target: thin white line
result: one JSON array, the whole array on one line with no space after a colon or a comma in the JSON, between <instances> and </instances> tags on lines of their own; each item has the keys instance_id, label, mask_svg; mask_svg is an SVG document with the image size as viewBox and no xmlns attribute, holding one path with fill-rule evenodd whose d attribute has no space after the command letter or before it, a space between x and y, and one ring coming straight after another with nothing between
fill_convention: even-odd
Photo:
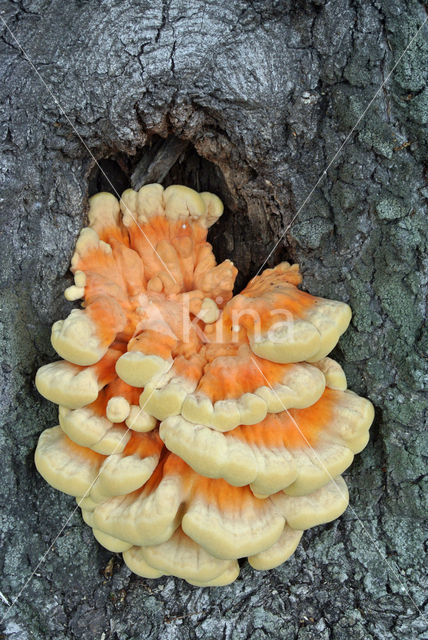
<instances>
[{"instance_id":1,"label":"thin white line","mask_svg":"<svg viewBox=\"0 0 428 640\"><path fill-rule=\"evenodd\" d=\"M39 78L60 111L66 119L74 132L86 150L92 158L120 201L121 197L109 178L106 174L85 142L58 101L45 81L15 36L10 29L3 17L0 15L1 20L34 71ZM122 200L122 205L135 223L158 258L161 263L173 280L176 285L177 283L176 279L167 266L148 237L135 218L127 205Z\"/></svg>"},{"instance_id":2,"label":"thin white line","mask_svg":"<svg viewBox=\"0 0 428 640\"><path fill-rule=\"evenodd\" d=\"M338 491L344 499L347 497L343 492L317 452L312 446L293 417L284 405L281 399L274 389L254 358L252 354L250 354L251 359L267 383L270 388L277 398L285 411L305 441L308 447L312 451L320 465L327 474L330 479L335 485ZM374 546L376 550L388 568L390 568L400 583L406 595L411 601L420 615L425 619L426 618L413 599L406 585L402 580L396 568L392 565L389 562L377 545L376 541L367 530L353 507L348 503L348 509L352 512Z\"/></svg>"},{"instance_id":3,"label":"thin white line","mask_svg":"<svg viewBox=\"0 0 428 640\"><path fill-rule=\"evenodd\" d=\"M280 237L257 272L254 277L258 275L264 267L275 250L282 241L290 228L311 197L315 190L326 175L328 171L337 158L359 124L369 109L380 92L388 81L403 57L418 35L428 20L428 15L422 24L418 29L386 77L363 112L360 116L351 130L346 137L344 141L329 163L327 167L320 176L312 189L289 223Z\"/></svg>"},{"instance_id":4,"label":"thin white line","mask_svg":"<svg viewBox=\"0 0 428 640\"><path fill-rule=\"evenodd\" d=\"M1 594L2 598L9 607L3 616L0 620L0 625L9 614L36 573L41 565L43 564L47 556L79 507L84 499L90 492L100 475L102 469L100 469L95 478L73 510L65 522L49 547L40 559L33 571L27 579L15 598L10 602ZM103 465L109 464L110 457L117 451L123 439L131 429L138 417L144 409L148 401L155 390L153 389L136 415L112 451L105 459Z\"/></svg>"}]
</instances>

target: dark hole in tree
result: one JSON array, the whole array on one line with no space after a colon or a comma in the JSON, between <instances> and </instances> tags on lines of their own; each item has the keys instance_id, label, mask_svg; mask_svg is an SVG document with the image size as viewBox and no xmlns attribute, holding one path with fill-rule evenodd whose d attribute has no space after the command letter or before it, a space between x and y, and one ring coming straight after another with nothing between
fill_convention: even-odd
<instances>
[{"instance_id":1,"label":"dark hole in tree","mask_svg":"<svg viewBox=\"0 0 428 640\"><path fill-rule=\"evenodd\" d=\"M199 155L191 143L172 136L165 139L155 135L143 149L138 150L135 157L120 153L100 161L99 166L95 166L89 177L88 194L90 196L99 191L108 191L119 197L124 190L131 187L137 189L146 184L159 181L165 188L172 184L182 184L198 191L209 191L219 196L224 204L224 212L221 218L209 231L208 240L212 245L218 263L228 258L234 262L239 271L235 287L235 293L243 288L261 265L265 256L266 247L273 243L273 238L263 244L264 250L261 259L251 254L253 241L258 231L249 216L243 198L240 203L230 193L222 172L219 167ZM275 264L285 258L276 251L268 266Z\"/></svg>"}]
</instances>

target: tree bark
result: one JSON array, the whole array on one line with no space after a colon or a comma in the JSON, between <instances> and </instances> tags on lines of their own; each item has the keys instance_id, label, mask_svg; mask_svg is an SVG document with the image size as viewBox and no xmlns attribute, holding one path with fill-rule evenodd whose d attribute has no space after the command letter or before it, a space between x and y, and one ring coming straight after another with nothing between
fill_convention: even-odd
<instances>
[{"instance_id":1,"label":"tree bark","mask_svg":"<svg viewBox=\"0 0 428 640\"><path fill-rule=\"evenodd\" d=\"M1 49L3 223L1 236L2 280L1 462L1 610L4 638L72 640L191 639L425 639L423 575L424 501L423 427L427 414L426 384L428 335L425 325L428 239L424 170L427 160L427 24L412 41L427 16L422 2L415 0L246 1L146 0L73 1L23 0L4 4ZM33 384L36 368L55 359L49 340L51 324L71 310L61 293L71 280L68 270L73 247L84 221L88 195L101 188L122 190L128 186L138 164L141 174L216 192L225 201L226 213L210 234L218 260L232 258L240 271L240 287L266 262L269 267L286 258L300 263L306 291L350 303L354 318L334 355L345 369L351 389L371 399L377 410L370 442L347 472L351 506L340 520L307 532L296 554L276 571L256 573L244 561L239 579L228 588L198 589L172 577L150 582L131 574L119 557L101 549L75 509L74 500L50 488L36 472L32 456L39 432L56 423L56 408L38 395ZM170 135L184 142L181 150L164 144ZM170 148L178 157L168 165Z\"/></svg>"}]
</instances>

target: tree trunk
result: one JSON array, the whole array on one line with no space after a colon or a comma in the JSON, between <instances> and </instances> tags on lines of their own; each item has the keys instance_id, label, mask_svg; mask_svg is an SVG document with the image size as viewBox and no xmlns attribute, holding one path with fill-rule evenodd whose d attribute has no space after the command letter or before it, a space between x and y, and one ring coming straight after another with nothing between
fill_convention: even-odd
<instances>
[{"instance_id":1,"label":"tree trunk","mask_svg":"<svg viewBox=\"0 0 428 640\"><path fill-rule=\"evenodd\" d=\"M427 15L418 0L243 1L147 0L70 1L24 0L4 4L2 34L2 171L4 215L1 239L2 273L2 432L1 536L2 550L1 608L5 638L20 639L90 640L173 639L415 639L424 637L423 607L423 427L428 408L424 389L428 336L424 322L428 225L423 203L428 194L424 174L427 151L427 24L412 41ZM334 354L346 371L350 388L372 400L377 412L369 444L347 472L351 506L338 521L306 532L296 554L277 570L257 573L244 561L239 579L229 587L201 590L173 577L151 582L131 574L119 557L101 549L76 511L74 500L50 488L36 472L32 456L39 432L56 423L56 408L37 394L33 383L36 368L55 359L49 340L51 324L71 310L61 293L70 284L69 263L76 237L84 222L88 195L100 189L121 191L133 181L164 180L219 193L227 212L209 234L218 259L232 258L240 271L239 288L266 263L269 267L286 258L301 264L304 288L313 294L350 302L354 320Z\"/></svg>"}]
</instances>

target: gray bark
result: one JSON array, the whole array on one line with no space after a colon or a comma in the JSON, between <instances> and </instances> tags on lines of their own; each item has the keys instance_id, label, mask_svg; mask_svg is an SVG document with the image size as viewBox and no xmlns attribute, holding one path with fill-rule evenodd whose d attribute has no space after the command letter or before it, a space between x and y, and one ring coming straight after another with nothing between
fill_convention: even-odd
<instances>
[{"instance_id":1,"label":"gray bark","mask_svg":"<svg viewBox=\"0 0 428 640\"><path fill-rule=\"evenodd\" d=\"M122 0L97 1L24 0L3 4L2 15L11 31L1 26L1 116L3 215L1 239L2 284L1 469L1 592L11 603L24 587L14 607L0 601L4 637L14 639L245 639L352 640L427 639L423 611L424 493L423 429L427 413L426 383L428 334L425 326L427 267L426 183L423 170L427 160L427 25L420 32L341 150L341 146L427 15L418 0L324 0L292 2L221 0ZM298 214L268 264L288 258L301 264L305 288L314 294L350 302L354 320L335 353L347 373L350 388L371 399L377 410L370 442L346 474L352 505L338 521L307 532L296 554L276 571L256 573L244 561L240 578L230 587L200 590L172 577L150 582L131 574L119 557L102 550L76 512L74 500L50 488L35 471L32 454L40 431L56 423L56 408L38 395L32 382L37 368L55 358L49 340L51 322L66 316L71 306L61 295L71 279L68 271L73 245L84 222L87 197L106 182L94 160L98 161L119 191L126 187L140 159L151 172L169 170L154 160L168 134L189 142L164 179L218 192L226 204L226 213L210 234L218 259L232 258L241 271L240 286L253 276L292 219Z\"/></svg>"}]
</instances>

